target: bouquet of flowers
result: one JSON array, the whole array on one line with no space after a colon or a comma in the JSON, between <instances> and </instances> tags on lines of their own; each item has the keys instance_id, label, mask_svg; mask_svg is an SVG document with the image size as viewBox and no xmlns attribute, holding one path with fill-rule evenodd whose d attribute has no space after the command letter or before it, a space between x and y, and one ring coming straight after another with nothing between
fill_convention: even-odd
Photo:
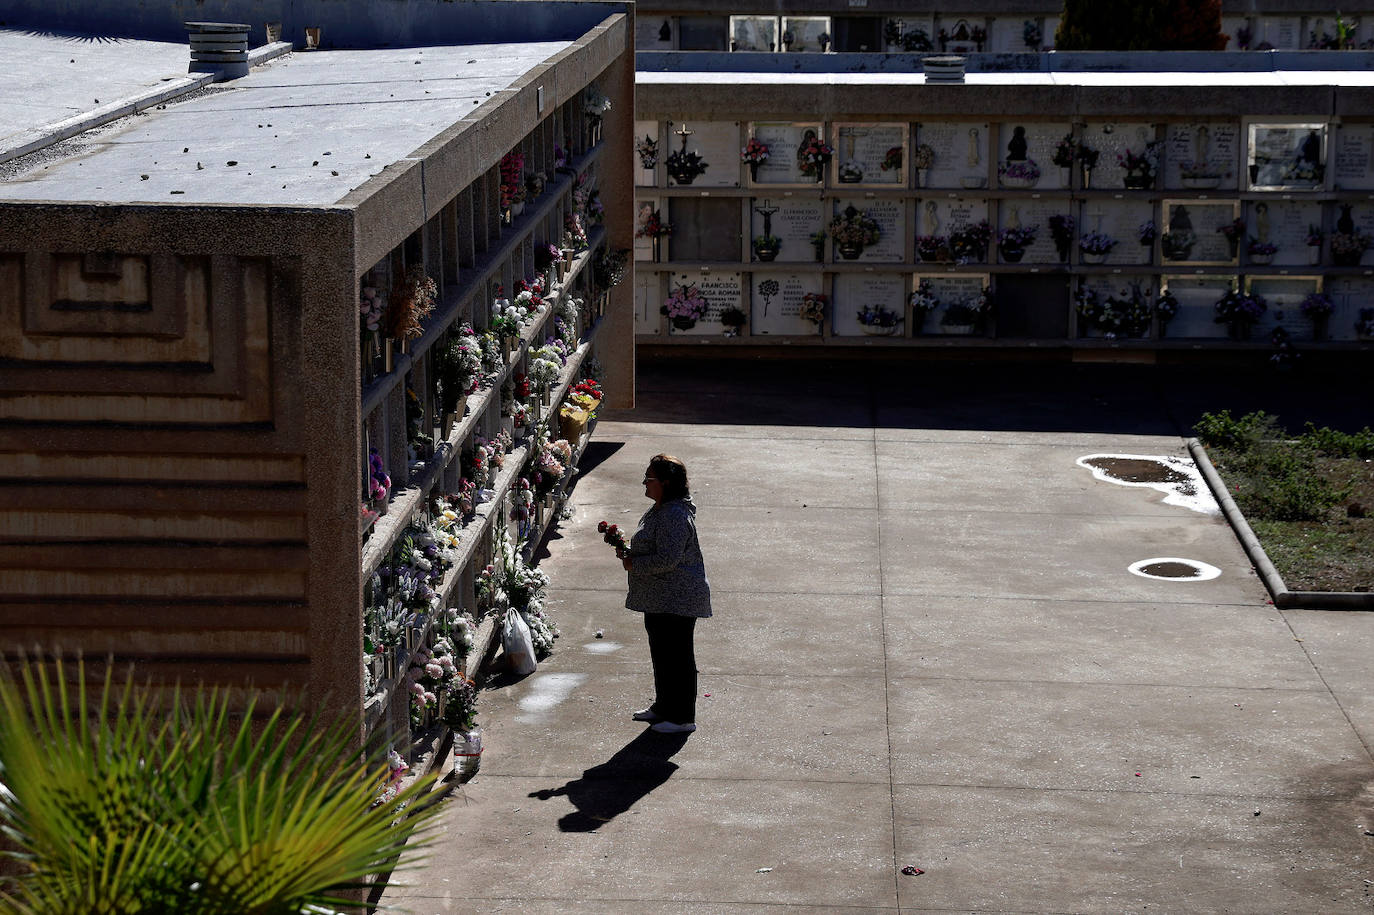
<instances>
[{"instance_id":1,"label":"bouquet of flowers","mask_svg":"<svg viewBox=\"0 0 1374 915\"><path fill-rule=\"evenodd\" d=\"M880 164L880 169L884 171L901 169L903 160L903 149L900 145L889 149ZM914 158L917 168L929 168L934 158L934 151L928 144L922 144L917 147Z\"/></svg>"},{"instance_id":2,"label":"bouquet of flowers","mask_svg":"<svg viewBox=\"0 0 1374 915\"><path fill-rule=\"evenodd\" d=\"M1108 255L1118 242L1108 234L1100 232L1090 232L1080 237L1078 245L1081 252L1090 255Z\"/></svg>"},{"instance_id":3,"label":"bouquet of flowers","mask_svg":"<svg viewBox=\"0 0 1374 915\"><path fill-rule=\"evenodd\" d=\"M500 180L500 203L502 210L524 200L524 154L517 149L509 152L503 156L499 164Z\"/></svg>"},{"instance_id":4,"label":"bouquet of flowers","mask_svg":"<svg viewBox=\"0 0 1374 915\"><path fill-rule=\"evenodd\" d=\"M1371 245L1371 240L1358 231L1351 233L1335 232L1330 235L1330 249L1333 257L1345 258L1349 257L1358 259Z\"/></svg>"},{"instance_id":5,"label":"bouquet of flowers","mask_svg":"<svg viewBox=\"0 0 1374 915\"><path fill-rule=\"evenodd\" d=\"M385 498L391 489L391 482L381 455L376 449L370 449L369 458L369 498L374 499Z\"/></svg>"},{"instance_id":6,"label":"bouquet of flowers","mask_svg":"<svg viewBox=\"0 0 1374 915\"><path fill-rule=\"evenodd\" d=\"M396 340L417 339L424 334L423 321L434 309L438 292L437 283L425 273L423 264L414 264L407 269L404 277L394 285L389 296L385 320L387 336Z\"/></svg>"},{"instance_id":7,"label":"bouquet of flowers","mask_svg":"<svg viewBox=\"0 0 1374 915\"><path fill-rule=\"evenodd\" d=\"M948 238L944 236L918 236L915 241L918 257L924 262L937 262L948 257L950 244Z\"/></svg>"},{"instance_id":8,"label":"bouquet of flowers","mask_svg":"<svg viewBox=\"0 0 1374 915\"><path fill-rule=\"evenodd\" d=\"M614 547L618 558L624 558L629 548L629 542L618 526L603 520L597 524L597 531L603 535L603 541Z\"/></svg>"},{"instance_id":9,"label":"bouquet of flowers","mask_svg":"<svg viewBox=\"0 0 1374 915\"><path fill-rule=\"evenodd\" d=\"M922 279L910 299L913 311L913 318L919 317L923 318L938 308L940 304L939 299L935 296L929 280Z\"/></svg>"},{"instance_id":10,"label":"bouquet of flowers","mask_svg":"<svg viewBox=\"0 0 1374 915\"><path fill-rule=\"evenodd\" d=\"M1243 220L1239 218L1235 218L1231 222L1218 226L1216 230L1218 234L1223 234L1227 241L1233 244L1237 243L1241 237L1245 234L1245 226Z\"/></svg>"},{"instance_id":11,"label":"bouquet of flowers","mask_svg":"<svg viewBox=\"0 0 1374 915\"><path fill-rule=\"evenodd\" d=\"M853 245L864 246L876 243L881 235L881 227L864 211L857 211L850 207L843 213L835 217L827 227L836 247L841 247Z\"/></svg>"},{"instance_id":12,"label":"bouquet of flowers","mask_svg":"<svg viewBox=\"0 0 1374 915\"><path fill-rule=\"evenodd\" d=\"M640 160L642 168L648 170L656 167L658 159L658 141L647 135L641 140L636 142L636 151Z\"/></svg>"},{"instance_id":13,"label":"bouquet of flowers","mask_svg":"<svg viewBox=\"0 0 1374 915\"><path fill-rule=\"evenodd\" d=\"M858 322L862 325L885 328L895 327L904 321L904 317L891 310L878 306L866 306L856 312Z\"/></svg>"},{"instance_id":14,"label":"bouquet of flowers","mask_svg":"<svg viewBox=\"0 0 1374 915\"><path fill-rule=\"evenodd\" d=\"M810 321L819 326L823 323L828 302L828 297L821 293L814 293L808 292L803 295L799 315L802 319Z\"/></svg>"},{"instance_id":15,"label":"bouquet of flowers","mask_svg":"<svg viewBox=\"0 0 1374 915\"><path fill-rule=\"evenodd\" d=\"M1272 243L1265 242L1261 242L1254 237L1250 237L1247 246L1247 253L1252 257L1260 256L1258 257L1272 256L1277 252L1278 246Z\"/></svg>"},{"instance_id":16,"label":"bouquet of flowers","mask_svg":"<svg viewBox=\"0 0 1374 915\"><path fill-rule=\"evenodd\" d=\"M1033 243L1038 233L1038 225L1003 229L998 232L998 246L1005 251L1023 251Z\"/></svg>"},{"instance_id":17,"label":"bouquet of flowers","mask_svg":"<svg viewBox=\"0 0 1374 915\"><path fill-rule=\"evenodd\" d=\"M1248 325L1257 322L1267 309L1267 304L1261 296L1232 289L1226 292L1215 304L1215 323Z\"/></svg>"},{"instance_id":18,"label":"bouquet of flowers","mask_svg":"<svg viewBox=\"0 0 1374 915\"><path fill-rule=\"evenodd\" d=\"M1309 224L1309 228L1306 235L1305 244L1310 247L1318 247L1322 244L1324 237L1322 230L1316 225Z\"/></svg>"},{"instance_id":19,"label":"bouquet of flowers","mask_svg":"<svg viewBox=\"0 0 1374 915\"><path fill-rule=\"evenodd\" d=\"M991 239L991 227L986 219L974 224L960 227L950 234L949 243L952 253L958 263L965 263L985 260L987 253L987 249Z\"/></svg>"},{"instance_id":20,"label":"bouquet of flowers","mask_svg":"<svg viewBox=\"0 0 1374 915\"><path fill-rule=\"evenodd\" d=\"M817 137L810 137L798 152L798 169L804 175L814 177L820 174L833 157L833 148Z\"/></svg>"},{"instance_id":21,"label":"bouquet of flowers","mask_svg":"<svg viewBox=\"0 0 1374 915\"><path fill-rule=\"evenodd\" d=\"M707 310L707 302L694 283L680 286L672 292L662 307L661 312L673 319L699 320L704 316Z\"/></svg>"},{"instance_id":22,"label":"bouquet of flowers","mask_svg":"<svg viewBox=\"0 0 1374 915\"><path fill-rule=\"evenodd\" d=\"M1157 235L1157 229L1153 220L1147 220L1139 225L1137 230L1139 243L1143 246L1152 245Z\"/></svg>"},{"instance_id":23,"label":"bouquet of flowers","mask_svg":"<svg viewBox=\"0 0 1374 915\"><path fill-rule=\"evenodd\" d=\"M1178 300L1174 294L1166 288L1157 299L1155 306L1155 313L1161 323L1166 324L1176 316L1180 307Z\"/></svg>"},{"instance_id":24,"label":"bouquet of flowers","mask_svg":"<svg viewBox=\"0 0 1374 915\"><path fill-rule=\"evenodd\" d=\"M1068 168L1072 166L1075 160L1076 145L1071 134L1066 134L1057 144L1052 156L1052 163L1062 168Z\"/></svg>"},{"instance_id":25,"label":"bouquet of flowers","mask_svg":"<svg viewBox=\"0 0 1374 915\"><path fill-rule=\"evenodd\" d=\"M1138 154L1127 149L1117 156L1119 166L1125 170L1130 176L1137 176L1147 184L1152 181L1157 173L1159 165L1159 142L1147 142L1142 152Z\"/></svg>"},{"instance_id":26,"label":"bouquet of flowers","mask_svg":"<svg viewBox=\"0 0 1374 915\"><path fill-rule=\"evenodd\" d=\"M1305 317L1313 320L1328 317L1334 312L1335 306L1334 300L1327 294L1323 292L1312 292L1305 297L1300 304L1300 310Z\"/></svg>"},{"instance_id":27,"label":"bouquet of flowers","mask_svg":"<svg viewBox=\"0 0 1374 915\"><path fill-rule=\"evenodd\" d=\"M611 101L594 85L590 85L585 89L584 104L584 113L594 122L599 121L606 111L610 110L612 106Z\"/></svg>"},{"instance_id":28,"label":"bouquet of flowers","mask_svg":"<svg viewBox=\"0 0 1374 915\"><path fill-rule=\"evenodd\" d=\"M636 228L635 237L659 238L670 235L672 231L672 226L663 220L658 209L654 209L648 217Z\"/></svg>"},{"instance_id":29,"label":"bouquet of flowers","mask_svg":"<svg viewBox=\"0 0 1374 915\"><path fill-rule=\"evenodd\" d=\"M741 161L753 165L760 165L769 158L769 147L756 139L750 138L746 146L741 149Z\"/></svg>"},{"instance_id":30,"label":"bouquet of flowers","mask_svg":"<svg viewBox=\"0 0 1374 915\"><path fill-rule=\"evenodd\" d=\"M992 309L990 290L985 287L979 293L964 300L950 303L944 306L944 310L939 323L945 326L958 326L978 323Z\"/></svg>"},{"instance_id":31,"label":"bouquet of flowers","mask_svg":"<svg viewBox=\"0 0 1374 915\"><path fill-rule=\"evenodd\" d=\"M1017 160L999 166L998 173L1004 179L1022 180L1032 185L1041 177L1041 171L1035 160L1029 159Z\"/></svg>"},{"instance_id":32,"label":"bouquet of flowers","mask_svg":"<svg viewBox=\"0 0 1374 915\"><path fill-rule=\"evenodd\" d=\"M1076 146L1075 155L1082 168L1089 169L1095 168L1098 162L1100 156L1100 152L1084 142L1080 141Z\"/></svg>"}]
</instances>

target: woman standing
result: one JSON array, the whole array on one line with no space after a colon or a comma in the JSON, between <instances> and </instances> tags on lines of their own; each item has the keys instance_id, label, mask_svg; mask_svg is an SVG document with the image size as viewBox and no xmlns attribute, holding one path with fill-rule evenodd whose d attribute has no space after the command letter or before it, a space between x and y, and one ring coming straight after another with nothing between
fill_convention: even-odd
<instances>
[{"instance_id":1,"label":"woman standing","mask_svg":"<svg viewBox=\"0 0 1374 915\"><path fill-rule=\"evenodd\" d=\"M662 453L652 458L644 477L645 495L655 503L642 517L621 562L628 573L627 608L644 614L654 674L655 702L632 715L633 720L647 722L659 733L689 733L695 730L695 704L697 681L693 639L696 619L711 616L710 593L695 525L696 507L690 497L686 467L677 458Z\"/></svg>"}]
</instances>

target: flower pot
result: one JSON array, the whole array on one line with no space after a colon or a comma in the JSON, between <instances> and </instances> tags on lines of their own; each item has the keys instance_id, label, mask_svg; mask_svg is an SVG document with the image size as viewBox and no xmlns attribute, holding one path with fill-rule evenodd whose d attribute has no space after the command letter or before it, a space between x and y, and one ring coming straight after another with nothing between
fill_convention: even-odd
<instances>
[{"instance_id":1,"label":"flower pot","mask_svg":"<svg viewBox=\"0 0 1374 915\"><path fill-rule=\"evenodd\" d=\"M893 336L897 330L897 325L883 326L876 324L860 324L861 328L866 335L877 336Z\"/></svg>"},{"instance_id":2,"label":"flower pot","mask_svg":"<svg viewBox=\"0 0 1374 915\"><path fill-rule=\"evenodd\" d=\"M861 254L864 248L862 244L841 243L836 246L842 258L849 260L857 259Z\"/></svg>"},{"instance_id":3,"label":"flower pot","mask_svg":"<svg viewBox=\"0 0 1374 915\"><path fill-rule=\"evenodd\" d=\"M941 333L948 335L972 335L974 332L974 325L970 324L943 324L941 327Z\"/></svg>"},{"instance_id":4,"label":"flower pot","mask_svg":"<svg viewBox=\"0 0 1374 915\"><path fill-rule=\"evenodd\" d=\"M756 257L759 261L770 262L774 260L778 255L780 250L780 246L772 245L761 245L755 244L754 251Z\"/></svg>"},{"instance_id":5,"label":"flower pot","mask_svg":"<svg viewBox=\"0 0 1374 915\"><path fill-rule=\"evenodd\" d=\"M1319 244L1314 246L1308 246L1308 264L1312 266L1316 266L1320 264L1321 256L1321 248Z\"/></svg>"},{"instance_id":6,"label":"flower pot","mask_svg":"<svg viewBox=\"0 0 1374 915\"><path fill-rule=\"evenodd\" d=\"M526 204L522 201L516 201L511 204L510 210L513 216L518 216L522 214Z\"/></svg>"},{"instance_id":7,"label":"flower pot","mask_svg":"<svg viewBox=\"0 0 1374 915\"><path fill-rule=\"evenodd\" d=\"M1144 175L1128 174L1123 177L1123 184L1126 189L1141 190L1149 189L1151 182L1151 177Z\"/></svg>"},{"instance_id":8,"label":"flower pot","mask_svg":"<svg viewBox=\"0 0 1374 915\"><path fill-rule=\"evenodd\" d=\"M1001 182L1004 187L1010 189L1028 189L1034 187L1039 179L1020 176L1016 176L1002 175Z\"/></svg>"},{"instance_id":9,"label":"flower pot","mask_svg":"<svg viewBox=\"0 0 1374 915\"><path fill-rule=\"evenodd\" d=\"M1221 182L1221 176L1200 176L1186 177L1181 177L1181 184L1184 189L1195 190L1205 190L1217 188Z\"/></svg>"},{"instance_id":10,"label":"flower pot","mask_svg":"<svg viewBox=\"0 0 1374 915\"><path fill-rule=\"evenodd\" d=\"M673 317L671 320L672 324L676 329L685 331L691 329L696 326L696 319L688 317Z\"/></svg>"},{"instance_id":11,"label":"flower pot","mask_svg":"<svg viewBox=\"0 0 1374 915\"><path fill-rule=\"evenodd\" d=\"M863 176L861 172L849 170L841 169L838 176L839 183L858 183L862 181Z\"/></svg>"},{"instance_id":12,"label":"flower pot","mask_svg":"<svg viewBox=\"0 0 1374 915\"><path fill-rule=\"evenodd\" d=\"M813 246L814 250L814 258L816 262L823 262L825 257L825 247L823 242Z\"/></svg>"},{"instance_id":13,"label":"flower pot","mask_svg":"<svg viewBox=\"0 0 1374 915\"><path fill-rule=\"evenodd\" d=\"M1248 256L1252 265L1266 266L1272 264L1274 255L1272 254L1252 254Z\"/></svg>"},{"instance_id":14,"label":"flower pot","mask_svg":"<svg viewBox=\"0 0 1374 915\"><path fill-rule=\"evenodd\" d=\"M962 187L966 189L980 189L986 186L988 179L984 176L962 176L960 180Z\"/></svg>"},{"instance_id":15,"label":"flower pot","mask_svg":"<svg viewBox=\"0 0 1374 915\"><path fill-rule=\"evenodd\" d=\"M1026 251L1020 248L1003 248L999 249L1001 254L1002 260L1007 263L1020 263Z\"/></svg>"},{"instance_id":16,"label":"flower pot","mask_svg":"<svg viewBox=\"0 0 1374 915\"><path fill-rule=\"evenodd\" d=\"M1104 263L1106 258L1106 253L1097 253L1081 252L1081 263L1089 265L1100 265Z\"/></svg>"}]
</instances>

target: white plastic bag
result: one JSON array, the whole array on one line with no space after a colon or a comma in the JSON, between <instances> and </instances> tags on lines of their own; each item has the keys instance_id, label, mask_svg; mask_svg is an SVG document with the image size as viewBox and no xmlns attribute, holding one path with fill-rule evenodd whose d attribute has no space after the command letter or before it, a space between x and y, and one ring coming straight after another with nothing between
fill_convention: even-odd
<instances>
[{"instance_id":1,"label":"white plastic bag","mask_svg":"<svg viewBox=\"0 0 1374 915\"><path fill-rule=\"evenodd\" d=\"M502 647L509 661L511 672L522 675L534 672L537 668L533 644L528 626L520 612L514 608L509 608L506 613L502 635Z\"/></svg>"}]
</instances>

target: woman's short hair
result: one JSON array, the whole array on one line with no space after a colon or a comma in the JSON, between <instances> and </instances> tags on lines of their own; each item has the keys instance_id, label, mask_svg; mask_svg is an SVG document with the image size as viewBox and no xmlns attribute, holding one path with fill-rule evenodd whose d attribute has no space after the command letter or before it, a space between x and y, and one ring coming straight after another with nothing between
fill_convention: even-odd
<instances>
[{"instance_id":1,"label":"woman's short hair","mask_svg":"<svg viewBox=\"0 0 1374 915\"><path fill-rule=\"evenodd\" d=\"M659 454L650 459L649 471L663 486L663 501L687 498L690 494L687 471L683 462L673 456L665 454Z\"/></svg>"}]
</instances>

